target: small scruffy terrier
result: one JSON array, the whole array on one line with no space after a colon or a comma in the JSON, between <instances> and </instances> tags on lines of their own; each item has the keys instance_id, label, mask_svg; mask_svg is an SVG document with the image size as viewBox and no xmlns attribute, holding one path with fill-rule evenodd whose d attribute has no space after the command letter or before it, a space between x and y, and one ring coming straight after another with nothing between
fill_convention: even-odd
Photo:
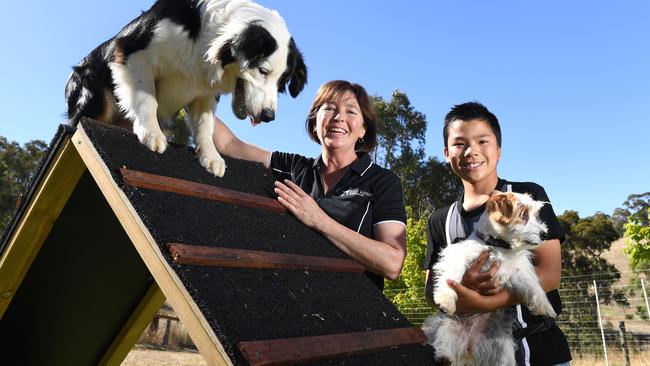
<instances>
[{"instance_id":1,"label":"small scruffy terrier","mask_svg":"<svg viewBox=\"0 0 650 366\"><path fill-rule=\"evenodd\" d=\"M543 243L548 228L540 219L538 213L545 203L533 200L528 194L494 192L488 199L485 212L479 220L478 227L466 240L446 247L442 252L432 271L434 282L433 300L445 314L428 317L422 328L436 351L436 360L443 363L449 361L453 365L515 365L515 343L512 336L513 310L501 309L494 312L465 316L455 316L457 293L446 284L448 279L460 282L466 270L481 253L487 250L491 251L490 258L481 270L486 270L495 261L500 263L495 276L500 286L519 295L532 314L556 317L555 312L539 282L535 269L531 261L531 250Z\"/></svg>"}]
</instances>

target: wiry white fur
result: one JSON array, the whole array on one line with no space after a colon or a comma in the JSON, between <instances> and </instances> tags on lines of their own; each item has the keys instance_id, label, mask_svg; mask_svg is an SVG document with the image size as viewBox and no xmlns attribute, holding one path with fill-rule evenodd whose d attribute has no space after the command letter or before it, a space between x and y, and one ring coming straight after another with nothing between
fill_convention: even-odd
<instances>
[{"instance_id":1,"label":"wiry white fur","mask_svg":"<svg viewBox=\"0 0 650 366\"><path fill-rule=\"evenodd\" d=\"M213 144L213 113L216 106L215 95L234 92L237 78L243 79L246 84L245 89L246 110L250 116L259 116L263 109L269 108L275 111L277 104L277 82L284 71L288 54L287 46L291 37L283 20L278 13L246 0L206 0L200 3L202 17L200 34L196 43L189 38L186 29L166 19L159 21L152 40L148 47L128 56L128 62L124 64L114 62L110 64L120 109L126 118L133 121L133 130L141 142L154 151L162 153L167 149L167 142L159 124L171 121L177 111L185 106L189 116L190 126L200 163L216 176L223 176L226 165ZM244 30L250 22L257 22L267 28L277 41L278 49L263 62L262 66L271 71L267 76L261 75L257 69L244 69L240 63L229 64L223 69L217 57L222 45Z\"/></svg>"},{"instance_id":2,"label":"wiry white fur","mask_svg":"<svg viewBox=\"0 0 650 366\"><path fill-rule=\"evenodd\" d=\"M528 220L512 220L508 225L502 225L492 220L490 214L486 211L479 220L477 231L485 235L506 241L512 249L487 246L475 232L467 240L445 247L432 271L434 283L433 300L447 315L442 314L430 317L425 321L423 328L436 352L436 357L450 359L453 365L515 365L515 347L511 334L513 317L507 309L502 309L492 313L478 314L467 317L452 317L456 312L457 293L446 284L449 279L460 283L466 270L483 251L490 250L492 254L482 270L487 269L495 261L500 263L495 277L501 286L512 291L520 296L532 314L556 317L555 312L540 284L531 260L531 253L528 249L533 249L543 242L542 235L547 229L544 223L539 220L538 213L544 203L535 201L527 194L507 193L516 196L518 206L523 206L528 214Z\"/></svg>"}]
</instances>

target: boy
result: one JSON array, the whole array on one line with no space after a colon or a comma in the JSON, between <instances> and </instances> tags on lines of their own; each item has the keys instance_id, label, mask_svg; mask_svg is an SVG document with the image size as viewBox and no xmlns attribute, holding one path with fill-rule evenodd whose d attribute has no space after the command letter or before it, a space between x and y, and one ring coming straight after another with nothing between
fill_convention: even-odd
<instances>
[{"instance_id":1,"label":"boy","mask_svg":"<svg viewBox=\"0 0 650 366\"><path fill-rule=\"evenodd\" d=\"M454 204L434 211L428 222L428 246L424 265L426 269L426 297L432 305L432 281L429 270L437 260L441 249L466 238L473 230L485 208L485 203L493 190L528 193L536 200L550 202L542 187L534 183L509 182L498 177L497 166L501 152L501 130L497 119L482 103L470 102L454 106L445 118L443 131L445 159L455 173L462 181L464 189L463 195ZM516 305L517 319L513 336L518 342L517 355L517 365L568 365L571 358L566 338L552 319L531 315L515 294L498 287L492 277L497 269L496 263L483 273L480 269L488 258L489 252L482 253L465 274L461 283L452 282L448 284L458 293L457 308L458 313L482 313ZM534 251L534 262L540 282L556 312L561 313L561 303L558 291L561 273L560 242L564 240L563 232L550 204L546 204L540 212L540 217L548 227L547 240Z\"/></svg>"}]
</instances>

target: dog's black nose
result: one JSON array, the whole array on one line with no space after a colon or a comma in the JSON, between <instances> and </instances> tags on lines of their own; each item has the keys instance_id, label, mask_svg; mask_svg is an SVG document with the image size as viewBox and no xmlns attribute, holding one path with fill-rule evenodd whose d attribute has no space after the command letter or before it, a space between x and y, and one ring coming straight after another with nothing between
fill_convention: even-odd
<instances>
[{"instance_id":1,"label":"dog's black nose","mask_svg":"<svg viewBox=\"0 0 650 366\"><path fill-rule=\"evenodd\" d=\"M275 118L275 111L269 108L266 108L262 110L261 117L260 116L261 121L266 122L273 121Z\"/></svg>"}]
</instances>

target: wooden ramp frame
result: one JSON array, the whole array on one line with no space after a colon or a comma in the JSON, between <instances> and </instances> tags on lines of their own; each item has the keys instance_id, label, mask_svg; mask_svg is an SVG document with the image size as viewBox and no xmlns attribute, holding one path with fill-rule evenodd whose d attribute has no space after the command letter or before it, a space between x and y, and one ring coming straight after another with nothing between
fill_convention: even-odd
<instances>
[{"instance_id":1,"label":"wooden ramp frame","mask_svg":"<svg viewBox=\"0 0 650 366\"><path fill-rule=\"evenodd\" d=\"M275 200L267 197L122 167L118 175L123 182L117 182L81 123L58 155L32 201L52 206L45 211L49 218L42 218L42 210L27 209L25 217L17 232L25 233L25 226L34 234L18 236L24 243L12 241L0 258L0 319L7 308L45 238L80 176L87 169L152 277L154 281L97 364L104 365L119 365L135 343L165 299L169 301L199 350L209 365L233 365L233 360L172 265L181 265L243 269L257 271L292 271L357 274L363 277L364 267L351 259L210 246L203 243L169 243L164 246L158 244L130 200L120 187L121 183L137 188L219 202L235 206L263 210L282 215L287 211ZM403 346L423 345L426 339L420 328L414 327L399 328L262 340L252 339L240 341L236 347L249 365L287 365L320 362L339 357L362 355ZM60 165L68 165L76 169L71 170ZM165 256L171 257L171 262L166 261Z\"/></svg>"}]
</instances>

